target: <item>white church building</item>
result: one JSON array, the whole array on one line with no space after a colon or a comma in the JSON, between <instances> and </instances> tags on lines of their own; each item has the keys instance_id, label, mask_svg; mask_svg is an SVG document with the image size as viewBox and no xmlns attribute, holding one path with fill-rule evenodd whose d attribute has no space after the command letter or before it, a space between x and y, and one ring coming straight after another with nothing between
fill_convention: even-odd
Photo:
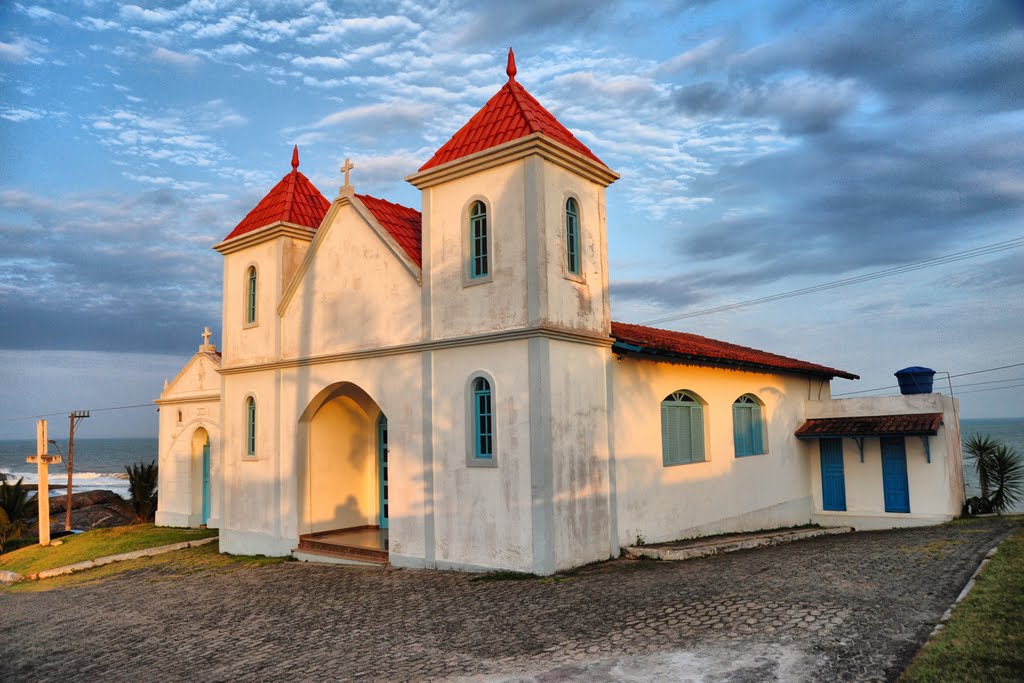
<instances>
[{"instance_id":1,"label":"white church building","mask_svg":"<svg viewBox=\"0 0 1024 683\"><path fill-rule=\"evenodd\" d=\"M498 568L546 574L614 556L640 536L650 543L702 535L813 523L871 528L937 523L958 515L964 497L955 400L936 393L874 399L831 400L830 380L857 376L841 370L690 334L611 321L606 225L606 188L619 177L518 83L510 51L507 83L407 181L422 192L420 211L356 192L346 163L339 195L329 202L300 171L297 148L289 172L215 249L224 256L222 349L205 342L159 396L159 525L217 527L221 552L392 563L397 566L481 570Z\"/></svg>"}]
</instances>

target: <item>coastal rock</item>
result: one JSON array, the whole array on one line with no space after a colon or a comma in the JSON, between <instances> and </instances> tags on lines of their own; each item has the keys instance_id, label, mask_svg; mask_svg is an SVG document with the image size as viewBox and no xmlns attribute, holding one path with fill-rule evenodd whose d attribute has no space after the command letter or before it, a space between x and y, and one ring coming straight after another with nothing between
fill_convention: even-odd
<instances>
[{"instance_id":1,"label":"coastal rock","mask_svg":"<svg viewBox=\"0 0 1024 683\"><path fill-rule=\"evenodd\" d=\"M117 494L108 490L90 490L72 494L72 505L73 515L75 510L96 505L116 505L125 501ZM66 494L50 498L50 516L66 511Z\"/></svg>"},{"instance_id":2,"label":"coastal rock","mask_svg":"<svg viewBox=\"0 0 1024 683\"><path fill-rule=\"evenodd\" d=\"M11 585L23 579L22 575L14 572L4 570L0 570L0 584L7 585Z\"/></svg>"}]
</instances>

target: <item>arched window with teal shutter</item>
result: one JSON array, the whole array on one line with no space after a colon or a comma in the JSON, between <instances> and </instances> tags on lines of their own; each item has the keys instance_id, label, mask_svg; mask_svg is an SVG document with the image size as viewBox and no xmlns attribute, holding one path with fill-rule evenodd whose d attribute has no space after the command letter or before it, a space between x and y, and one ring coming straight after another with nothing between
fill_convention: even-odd
<instances>
[{"instance_id":1,"label":"arched window with teal shutter","mask_svg":"<svg viewBox=\"0 0 1024 683\"><path fill-rule=\"evenodd\" d=\"M575 199L571 197L566 200L565 215L565 227L566 231L565 240L567 269L570 274L579 275L581 271L580 262L580 234L578 205Z\"/></svg>"},{"instance_id":2,"label":"arched window with teal shutter","mask_svg":"<svg viewBox=\"0 0 1024 683\"><path fill-rule=\"evenodd\" d=\"M257 320L257 271L255 266L250 266L247 271L246 282L246 324L255 324Z\"/></svg>"},{"instance_id":3,"label":"arched window with teal shutter","mask_svg":"<svg viewBox=\"0 0 1024 683\"><path fill-rule=\"evenodd\" d=\"M668 395L661 403L661 418L663 457L663 465L668 466L705 461L704 432L704 406L696 396L689 391L681 390Z\"/></svg>"},{"instance_id":4,"label":"arched window with teal shutter","mask_svg":"<svg viewBox=\"0 0 1024 683\"><path fill-rule=\"evenodd\" d=\"M761 405L754 396L748 394L739 397L733 405L734 447L736 457L742 457L765 454Z\"/></svg>"},{"instance_id":5,"label":"arched window with teal shutter","mask_svg":"<svg viewBox=\"0 0 1024 683\"><path fill-rule=\"evenodd\" d=\"M475 201L470 208L469 222L470 254L470 278L477 278L486 277L489 273L489 243L487 210L485 204L481 201Z\"/></svg>"},{"instance_id":6,"label":"arched window with teal shutter","mask_svg":"<svg viewBox=\"0 0 1024 683\"><path fill-rule=\"evenodd\" d=\"M492 459L494 455L493 440L494 433L493 424L492 393L490 384L485 377L477 377L473 382L473 426L474 458L479 459Z\"/></svg>"},{"instance_id":7,"label":"arched window with teal shutter","mask_svg":"<svg viewBox=\"0 0 1024 683\"><path fill-rule=\"evenodd\" d=\"M250 396L246 398L246 455L252 457L256 455L256 403L254 397Z\"/></svg>"}]
</instances>

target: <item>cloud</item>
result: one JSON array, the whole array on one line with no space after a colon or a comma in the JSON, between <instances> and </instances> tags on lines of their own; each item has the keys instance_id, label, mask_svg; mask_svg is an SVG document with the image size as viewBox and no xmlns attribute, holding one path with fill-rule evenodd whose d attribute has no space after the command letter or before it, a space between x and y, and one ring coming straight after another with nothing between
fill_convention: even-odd
<instances>
[{"instance_id":1,"label":"cloud","mask_svg":"<svg viewBox=\"0 0 1024 683\"><path fill-rule=\"evenodd\" d=\"M338 19L317 25L313 32L298 39L300 43L317 45L325 43L338 41L354 33L385 33L390 36L417 31L421 28L418 24L403 16L392 15L377 17L349 17Z\"/></svg>"},{"instance_id":2,"label":"cloud","mask_svg":"<svg viewBox=\"0 0 1024 683\"><path fill-rule=\"evenodd\" d=\"M0 111L0 118L14 122L21 122L43 118L44 113L39 111L22 108L3 107Z\"/></svg>"},{"instance_id":3,"label":"cloud","mask_svg":"<svg viewBox=\"0 0 1024 683\"><path fill-rule=\"evenodd\" d=\"M43 60L39 55L48 51L46 45L34 40L24 37L15 39L12 43L0 42L0 61L5 61L15 63L40 64Z\"/></svg>"},{"instance_id":4,"label":"cloud","mask_svg":"<svg viewBox=\"0 0 1024 683\"><path fill-rule=\"evenodd\" d=\"M152 51L151 56L153 60L179 67L196 67L200 62L200 58L194 55L186 54L177 52L161 47L157 47Z\"/></svg>"}]
</instances>

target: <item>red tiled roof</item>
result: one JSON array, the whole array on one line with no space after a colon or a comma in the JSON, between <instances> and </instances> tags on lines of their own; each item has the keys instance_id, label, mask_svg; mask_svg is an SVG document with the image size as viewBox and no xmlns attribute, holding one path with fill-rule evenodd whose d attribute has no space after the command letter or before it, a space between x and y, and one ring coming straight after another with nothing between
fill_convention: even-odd
<instances>
[{"instance_id":1,"label":"red tiled roof","mask_svg":"<svg viewBox=\"0 0 1024 683\"><path fill-rule=\"evenodd\" d=\"M730 364L820 376L859 379L856 375L844 371L767 352L687 333L671 331L638 325L611 322L611 335L619 342L642 348L642 352L689 358L694 360Z\"/></svg>"},{"instance_id":2,"label":"red tiled roof","mask_svg":"<svg viewBox=\"0 0 1024 683\"><path fill-rule=\"evenodd\" d=\"M799 437L812 438L835 436L870 436L935 435L942 422L942 413L928 413L926 414L906 414L879 416L868 416L808 419L794 434Z\"/></svg>"},{"instance_id":3,"label":"red tiled roof","mask_svg":"<svg viewBox=\"0 0 1024 683\"><path fill-rule=\"evenodd\" d=\"M246 216L226 237L225 241L278 222L286 222L315 229L319 227L329 207L330 203L304 175L298 171L298 152L297 147L293 150L292 169Z\"/></svg>"},{"instance_id":4,"label":"red tiled roof","mask_svg":"<svg viewBox=\"0 0 1024 683\"><path fill-rule=\"evenodd\" d=\"M460 129L418 170L423 171L502 144L536 133L540 133L603 165L601 161L515 80L514 54L509 50L508 82Z\"/></svg>"},{"instance_id":5,"label":"red tiled roof","mask_svg":"<svg viewBox=\"0 0 1024 683\"><path fill-rule=\"evenodd\" d=\"M395 203L367 195L357 195L356 196L374 216L379 223L383 226L416 264L421 267L422 229L422 220L420 211Z\"/></svg>"}]
</instances>

